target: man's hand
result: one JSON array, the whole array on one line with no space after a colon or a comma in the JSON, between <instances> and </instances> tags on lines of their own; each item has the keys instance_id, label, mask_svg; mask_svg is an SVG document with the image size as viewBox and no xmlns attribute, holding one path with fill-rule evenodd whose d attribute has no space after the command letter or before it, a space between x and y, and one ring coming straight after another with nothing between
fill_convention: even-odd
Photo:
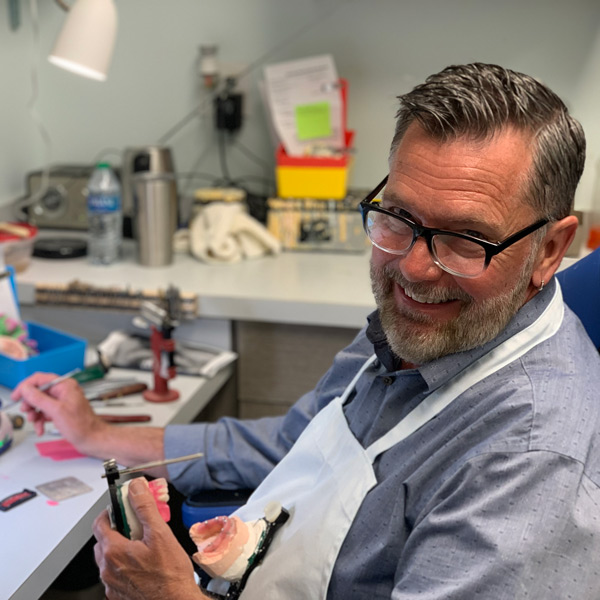
<instances>
[{"instance_id":1,"label":"man's hand","mask_svg":"<svg viewBox=\"0 0 600 600\"><path fill-rule=\"evenodd\" d=\"M106 597L110 600L193 600L205 598L195 583L192 564L190 559L160 515L146 481L143 477L138 477L131 482L129 489L129 500L143 528L143 536L141 540L135 541L129 540L111 528L106 510L95 520L93 528L97 543L94 548L95 556L105 588Z\"/></svg>"},{"instance_id":2,"label":"man's hand","mask_svg":"<svg viewBox=\"0 0 600 600\"><path fill-rule=\"evenodd\" d=\"M39 386L54 380L58 376L48 373L36 373L20 383L12 392L11 398L16 401L21 401L21 410L26 413L27 419L33 423L36 433L40 436L44 430L44 423L52 421L61 434L79 450L87 454L94 438L101 436L107 425L94 413L81 388L75 380L68 379L52 387L45 392L38 390Z\"/></svg>"}]
</instances>

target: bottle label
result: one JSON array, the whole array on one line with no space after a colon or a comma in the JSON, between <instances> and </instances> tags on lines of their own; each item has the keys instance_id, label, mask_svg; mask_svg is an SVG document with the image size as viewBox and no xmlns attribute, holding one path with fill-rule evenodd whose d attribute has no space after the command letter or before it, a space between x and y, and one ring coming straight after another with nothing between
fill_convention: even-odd
<instances>
[{"instance_id":1,"label":"bottle label","mask_svg":"<svg viewBox=\"0 0 600 600\"><path fill-rule=\"evenodd\" d=\"M116 212L120 210L121 204L121 200L119 195L89 194L87 199L88 211L94 214L102 214Z\"/></svg>"}]
</instances>

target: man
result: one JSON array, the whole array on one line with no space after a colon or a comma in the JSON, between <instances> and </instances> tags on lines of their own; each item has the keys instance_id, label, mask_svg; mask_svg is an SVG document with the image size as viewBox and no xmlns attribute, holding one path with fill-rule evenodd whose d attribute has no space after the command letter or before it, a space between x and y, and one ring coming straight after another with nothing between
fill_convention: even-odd
<instances>
[{"instance_id":1,"label":"man","mask_svg":"<svg viewBox=\"0 0 600 600\"><path fill-rule=\"evenodd\" d=\"M372 202L374 194L361 204L367 232L373 243L371 276L378 309L351 345L340 353L315 389L300 399L285 417L246 422L230 419L213 424L118 430L95 419L72 381L51 388L52 398L35 388L52 376L37 374L14 390L39 431L48 417L79 450L98 457L115 456L123 465L203 451L207 460L170 466L168 476L184 494L207 488L259 488L239 514L244 519L257 518L268 501L277 500L290 510L291 518L277 533L261 567L251 575L241 598L287 598L502 599L598 598L600 579L596 557L600 555L600 410L599 405L600 359L577 319L564 305L554 275L575 233L576 220L569 215L586 152L583 131L557 96L532 78L493 65L475 64L447 68L402 97L381 202ZM110 529L105 512L95 521L96 556L108 598L200 598L188 561L155 510L142 480L131 486L132 502L144 527L144 540L132 543Z\"/></svg>"}]
</instances>

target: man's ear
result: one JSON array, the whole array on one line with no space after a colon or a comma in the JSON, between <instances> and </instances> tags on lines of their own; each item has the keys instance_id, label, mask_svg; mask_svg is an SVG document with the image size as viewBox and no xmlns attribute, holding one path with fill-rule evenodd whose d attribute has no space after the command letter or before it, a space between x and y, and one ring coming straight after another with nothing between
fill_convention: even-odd
<instances>
[{"instance_id":1,"label":"man's ear","mask_svg":"<svg viewBox=\"0 0 600 600\"><path fill-rule=\"evenodd\" d=\"M558 268L575 236L578 224L578 220L576 216L571 215L549 225L546 235L538 252L538 258L537 265L532 275L532 282L535 287L539 288L543 282L547 284Z\"/></svg>"}]
</instances>

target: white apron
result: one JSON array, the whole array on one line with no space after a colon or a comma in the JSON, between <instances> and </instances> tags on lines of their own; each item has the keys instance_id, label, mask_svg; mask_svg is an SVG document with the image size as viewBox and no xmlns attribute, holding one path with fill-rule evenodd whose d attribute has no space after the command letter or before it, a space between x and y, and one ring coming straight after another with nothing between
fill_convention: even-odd
<instances>
[{"instance_id":1,"label":"white apron","mask_svg":"<svg viewBox=\"0 0 600 600\"><path fill-rule=\"evenodd\" d=\"M242 600L325 599L333 568L343 542L366 495L377 483L372 464L378 456L413 433L435 416L468 388L524 354L536 345L555 334L562 322L564 310L561 291L557 283L555 295L542 315L532 324L489 352L430 395L399 423L365 450L350 431L343 410L343 405L352 392L359 377L375 361L375 355L368 359L341 396L334 400L314 417L289 452L265 479L249 499L235 514L245 521L264 517L264 508L269 501L277 501L290 511L290 518L276 534L263 562L250 576L241 596Z\"/></svg>"}]
</instances>

